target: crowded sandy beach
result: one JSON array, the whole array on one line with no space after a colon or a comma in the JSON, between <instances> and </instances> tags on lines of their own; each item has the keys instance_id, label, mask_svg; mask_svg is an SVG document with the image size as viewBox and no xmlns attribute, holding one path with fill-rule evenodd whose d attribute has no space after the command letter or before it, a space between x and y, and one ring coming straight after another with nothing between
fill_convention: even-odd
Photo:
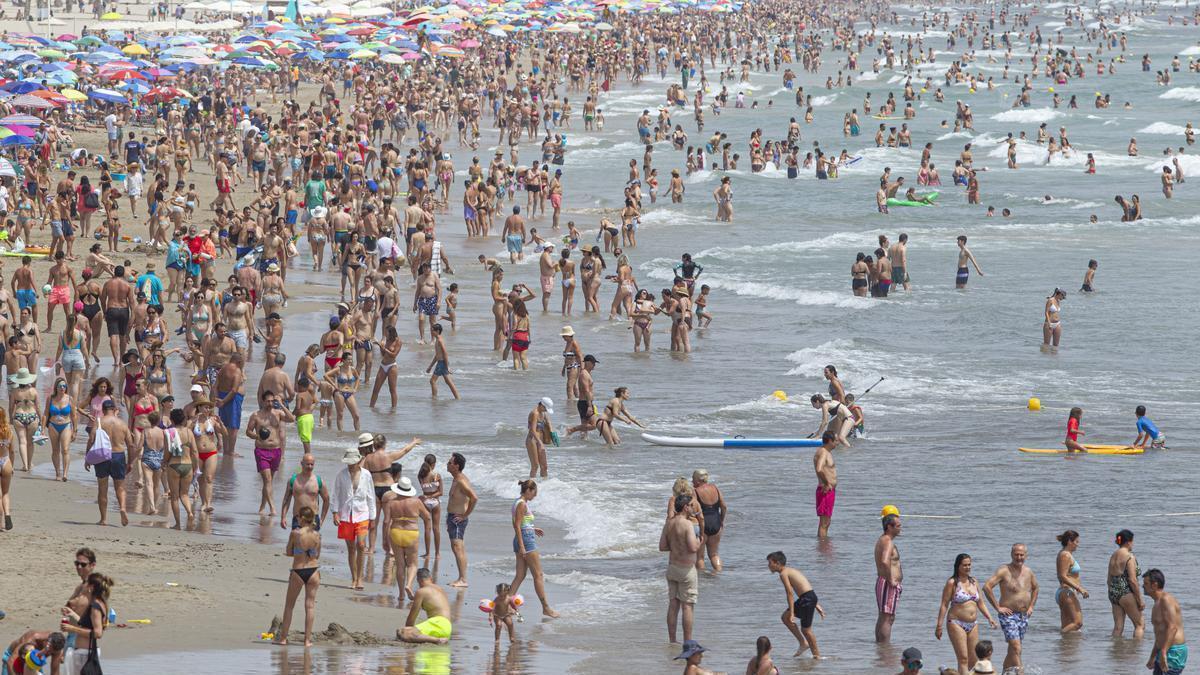
<instances>
[{"instance_id":1,"label":"crowded sandy beach","mask_svg":"<svg viewBox=\"0 0 1200 675\"><path fill-rule=\"evenodd\" d=\"M1200 96L1200 10L1185 3L918 4L637 0L411 3L20 4L0 13L0 371L6 382L0 432L0 673L157 673L209 668L238 673L984 673L1185 672L1195 585L1190 453L1198 371L1188 351L1197 201L1186 178L1199 171L1192 116Z\"/></svg>"}]
</instances>

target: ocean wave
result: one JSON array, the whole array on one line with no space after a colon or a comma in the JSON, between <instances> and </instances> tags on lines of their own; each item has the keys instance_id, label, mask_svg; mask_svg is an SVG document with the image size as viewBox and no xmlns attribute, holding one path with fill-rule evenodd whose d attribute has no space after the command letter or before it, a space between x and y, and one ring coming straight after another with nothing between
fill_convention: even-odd
<instances>
[{"instance_id":1,"label":"ocean wave","mask_svg":"<svg viewBox=\"0 0 1200 675\"><path fill-rule=\"evenodd\" d=\"M1159 121L1151 124L1138 130L1137 134L1184 136L1186 127Z\"/></svg>"},{"instance_id":2,"label":"ocean wave","mask_svg":"<svg viewBox=\"0 0 1200 675\"><path fill-rule=\"evenodd\" d=\"M840 92L827 95L821 95L813 96L811 100L811 105L814 107L821 107L831 105L840 96Z\"/></svg>"},{"instance_id":3,"label":"ocean wave","mask_svg":"<svg viewBox=\"0 0 1200 675\"><path fill-rule=\"evenodd\" d=\"M1182 100L1194 102L1200 102L1200 87L1175 87L1165 92L1159 96L1160 99L1175 100Z\"/></svg>"},{"instance_id":4,"label":"ocean wave","mask_svg":"<svg viewBox=\"0 0 1200 675\"><path fill-rule=\"evenodd\" d=\"M571 150L568 155L572 160L587 159L598 159L644 151L644 144L640 142L628 141L624 141L605 147L589 147Z\"/></svg>"},{"instance_id":5,"label":"ocean wave","mask_svg":"<svg viewBox=\"0 0 1200 675\"><path fill-rule=\"evenodd\" d=\"M872 71L863 71L858 74L857 78L860 82L873 81L878 80L880 76L880 73Z\"/></svg>"},{"instance_id":6,"label":"ocean wave","mask_svg":"<svg viewBox=\"0 0 1200 675\"><path fill-rule=\"evenodd\" d=\"M735 277L718 274L705 274L703 281L712 288L731 292L739 296L748 296L776 300L791 301L799 305L814 306L833 306L841 308L866 309L873 307L875 303L870 299L851 295L847 292L839 292L803 289L766 282L751 281ZM673 269L666 267L653 267L646 272L650 278L670 282L674 277Z\"/></svg>"},{"instance_id":7,"label":"ocean wave","mask_svg":"<svg viewBox=\"0 0 1200 675\"><path fill-rule=\"evenodd\" d=\"M545 579L551 583L563 585L579 593L579 600L554 623L571 624L601 625L628 622L634 609L646 614L651 611L647 599L663 589L660 580L647 578L629 579L585 573L576 570L565 574L547 574ZM536 612L536 607L532 606L526 612L531 613Z\"/></svg>"},{"instance_id":8,"label":"ocean wave","mask_svg":"<svg viewBox=\"0 0 1200 675\"><path fill-rule=\"evenodd\" d=\"M1047 122L1054 119L1064 116L1062 113L1051 108L1019 108L1006 111L992 115L990 119L1001 122L1017 123L1024 124Z\"/></svg>"}]
</instances>

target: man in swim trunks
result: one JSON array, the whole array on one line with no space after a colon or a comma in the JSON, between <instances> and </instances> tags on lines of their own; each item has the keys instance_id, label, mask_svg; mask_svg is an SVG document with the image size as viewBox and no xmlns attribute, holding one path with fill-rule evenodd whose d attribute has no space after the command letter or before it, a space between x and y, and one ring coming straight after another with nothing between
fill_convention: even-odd
<instances>
[{"instance_id":1,"label":"man in swim trunks","mask_svg":"<svg viewBox=\"0 0 1200 675\"><path fill-rule=\"evenodd\" d=\"M271 489L274 473L279 470L282 462L284 441L284 422L294 423L295 418L283 405L274 392L264 391L259 409L251 415L247 422L246 435L255 441L254 457L257 470L262 480L262 494L259 510L260 514L264 507L269 507L268 516L275 516L276 512Z\"/></svg>"},{"instance_id":2,"label":"man in swim trunks","mask_svg":"<svg viewBox=\"0 0 1200 675\"><path fill-rule=\"evenodd\" d=\"M520 205L514 205L512 215L506 218L501 235L501 240L505 242L507 250L510 255L510 263L514 264L519 260L523 260L523 247L525 240L525 223L520 213Z\"/></svg>"},{"instance_id":3,"label":"man in swim trunks","mask_svg":"<svg viewBox=\"0 0 1200 675\"><path fill-rule=\"evenodd\" d=\"M540 281L542 296L542 303L544 312L548 311L548 306L551 296L551 292L555 284L555 276L559 268L558 262L554 259L555 245L549 242L544 245L542 253L539 258Z\"/></svg>"},{"instance_id":4,"label":"man in swim trunks","mask_svg":"<svg viewBox=\"0 0 1200 675\"><path fill-rule=\"evenodd\" d=\"M102 286L100 297L100 303L103 310L109 338L110 348L115 364L119 361L119 355L124 353L128 347L131 312L135 297L134 287L125 279L125 266L117 266L113 272L113 277Z\"/></svg>"},{"instance_id":5,"label":"man in swim trunks","mask_svg":"<svg viewBox=\"0 0 1200 675\"><path fill-rule=\"evenodd\" d=\"M55 261L48 273L47 283L51 286L47 308L47 332L52 331L54 309L55 305L61 305L65 316L71 313L73 301L72 292L76 285L73 271L66 261L64 252L60 251L53 256Z\"/></svg>"},{"instance_id":6,"label":"man in swim trunks","mask_svg":"<svg viewBox=\"0 0 1200 675\"><path fill-rule=\"evenodd\" d=\"M445 591L433 582L431 570L421 567L416 574L418 589L414 594L405 625L396 632L397 638L402 641L412 643L446 644L452 633L452 626L449 619L450 605ZM419 624L415 622L423 608L428 618Z\"/></svg>"},{"instance_id":7,"label":"man in swim trunks","mask_svg":"<svg viewBox=\"0 0 1200 675\"><path fill-rule=\"evenodd\" d=\"M968 261L974 266L976 271L981 277L984 275L973 255L966 246L967 240L967 235L961 235L957 237L957 244L959 248L958 260L956 278L956 288L961 289L966 287L969 275Z\"/></svg>"},{"instance_id":8,"label":"man in swim trunks","mask_svg":"<svg viewBox=\"0 0 1200 675\"><path fill-rule=\"evenodd\" d=\"M220 419L226 430L224 441L223 453L228 456L234 455L237 437L241 427L242 408L244 396L245 374L243 368L244 359L241 352L234 352L229 361L216 374L216 398L213 403L218 410Z\"/></svg>"},{"instance_id":9,"label":"man in swim trunks","mask_svg":"<svg viewBox=\"0 0 1200 675\"><path fill-rule=\"evenodd\" d=\"M13 275L10 284L18 305L18 310L27 308L31 308L31 315L34 321L37 321L37 296L32 269L32 258L24 255L21 260L21 266Z\"/></svg>"},{"instance_id":10,"label":"man in swim trunks","mask_svg":"<svg viewBox=\"0 0 1200 675\"><path fill-rule=\"evenodd\" d=\"M1011 669L1019 672L1022 667L1021 653L1023 639L1038 596L1039 590L1035 575L1025 564L1028 550L1024 544L1016 543L1011 548L1011 562L1000 567L984 585L983 590L988 601L998 612L998 619L1004 634L1008 647L1002 670L1007 671ZM996 599L993 590L998 584L1000 588L1000 600Z\"/></svg>"},{"instance_id":11,"label":"man in swim trunks","mask_svg":"<svg viewBox=\"0 0 1200 675\"><path fill-rule=\"evenodd\" d=\"M816 511L819 518L818 537L823 539L827 537L836 498L837 475L836 468L831 451L838 443L838 435L831 429L826 429L822 437L822 446L818 447L814 453L813 462L818 484L816 490Z\"/></svg>"},{"instance_id":12,"label":"man in swim trunks","mask_svg":"<svg viewBox=\"0 0 1200 675\"><path fill-rule=\"evenodd\" d=\"M1156 601L1151 616L1155 637L1154 647L1145 667L1153 670L1154 675L1181 675L1186 665L1188 655L1181 609L1179 602L1172 594L1165 592L1165 576L1159 569L1151 569L1142 575L1145 595Z\"/></svg>"},{"instance_id":13,"label":"man in swim trunks","mask_svg":"<svg viewBox=\"0 0 1200 675\"><path fill-rule=\"evenodd\" d=\"M874 554L877 576L875 588L878 610L878 615L875 630L875 638L877 643L889 642L899 599L902 591L902 572L899 554L893 540L901 533L901 522L898 514L889 514L882 517L883 532L875 544Z\"/></svg>"},{"instance_id":14,"label":"man in swim trunks","mask_svg":"<svg viewBox=\"0 0 1200 675\"><path fill-rule=\"evenodd\" d=\"M430 324L432 338L432 327L438 316L443 288L439 276L432 271L429 263L425 263L419 266L412 311L418 315L419 344L425 344L425 323Z\"/></svg>"},{"instance_id":15,"label":"man in swim trunks","mask_svg":"<svg viewBox=\"0 0 1200 675\"><path fill-rule=\"evenodd\" d=\"M457 588L467 586L466 574L468 565L464 537L470 515L478 502L478 497L470 481L464 474L465 457L462 453L454 452L447 463L447 470L453 480L448 495L446 525L451 547L459 573L459 577L448 585Z\"/></svg>"}]
</instances>

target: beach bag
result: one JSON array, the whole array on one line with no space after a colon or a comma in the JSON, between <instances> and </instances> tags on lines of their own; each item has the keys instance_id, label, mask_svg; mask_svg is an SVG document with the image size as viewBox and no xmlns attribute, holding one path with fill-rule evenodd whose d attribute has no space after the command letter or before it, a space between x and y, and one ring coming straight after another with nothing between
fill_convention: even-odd
<instances>
[{"instance_id":1,"label":"beach bag","mask_svg":"<svg viewBox=\"0 0 1200 675\"><path fill-rule=\"evenodd\" d=\"M85 457L86 463L93 466L111 460L112 456L111 447L98 447L94 446L86 452ZM97 442L99 434L104 433L102 429L97 429Z\"/></svg>"},{"instance_id":2,"label":"beach bag","mask_svg":"<svg viewBox=\"0 0 1200 675\"><path fill-rule=\"evenodd\" d=\"M103 671L100 662L99 656L96 647L95 631L91 632L91 640L92 640L87 659L80 670L80 675L103 675Z\"/></svg>"},{"instance_id":3,"label":"beach bag","mask_svg":"<svg viewBox=\"0 0 1200 675\"><path fill-rule=\"evenodd\" d=\"M83 202L85 208L96 209L100 207L99 197L94 190L85 195Z\"/></svg>"},{"instance_id":4,"label":"beach bag","mask_svg":"<svg viewBox=\"0 0 1200 675\"><path fill-rule=\"evenodd\" d=\"M178 430L172 427L165 430L168 441L168 452L171 457L179 458L183 456L184 449L178 433Z\"/></svg>"}]
</instances>

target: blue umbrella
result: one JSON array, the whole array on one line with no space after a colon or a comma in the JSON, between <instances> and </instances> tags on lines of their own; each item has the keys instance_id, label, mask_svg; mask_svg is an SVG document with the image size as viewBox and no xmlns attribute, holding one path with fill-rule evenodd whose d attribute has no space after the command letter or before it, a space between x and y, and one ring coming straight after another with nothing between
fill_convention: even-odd
<instances>
[{"instance_id":1,"label":"blue umbrella","mask_svg":"<svg viewBox=\"0 0 1200 675\"><path fill-rule=\"evenodd\" d=\"M34 138L17 135L12 135L0 140L0 146L8 147L13 146L30 146L35 144Z\"/></svg>"},{"instance_id":2,"label":"blue umbrella","mask_svg":"<svg viewBox=\"0 0 1200 675\"><path fill-rule=\"evenodd\" d=\"M24 94L45 88L40 83L23 80L5 84L0 87L14 94Z\"/></svg>"},{"instance_id":3,"label":"blue umbrella","mask_svg":"<svg viewBox=\"0 0 1200 675\"><path fill-rule=\"evenodd\" d=\"M94 63L101 64L120 59L123 55L120 56L106 52L97 51L89 53L83 57L83 60L89 63Z\"/></svg>"},{"instance_id":4,"label":"blue umbrella","mask_svg":"<svg viewBox=\"0 0 1200 675\"><path fill-rule=\"evenodd\" d=\"M152 88L145 83L135 80L129 80L119 85L121 89L140 95L149 92Z\"/></svg>"},{"instance_id":5,"label":"blue umbrella","mask_svg":"<svg viewBox=\"0 0 1200 675\"><path fill-rule=\"evenodd\" d=\"M114 103L127 103L126 97L119 92L108 89L94 89L87 93L89 97L100 101Z\"/></svg>"},{"instance_id":6,"label":"blue umbrella","mask_svg":"<svg viewBox=\"0 0 1200 675\"><path fill-rule=\"evenodd\" d=\"M106 44L97 49L97 52L105 53L109 53L121 56L125 56L123 52L118 48L112 45Z\"/></svg>"},{"instance_id":7,"label":"blue umbrella","mask_svg":"<svg viewBox=\"0 0 1200 675\"><path fill-rule=\"evenodd\" d=\"M310 50L302 54L296 54L293 58L299 58L302 56L312 61L322 61L326 59L325 53L313 50Z\"/></svg>"}]
</instances>

